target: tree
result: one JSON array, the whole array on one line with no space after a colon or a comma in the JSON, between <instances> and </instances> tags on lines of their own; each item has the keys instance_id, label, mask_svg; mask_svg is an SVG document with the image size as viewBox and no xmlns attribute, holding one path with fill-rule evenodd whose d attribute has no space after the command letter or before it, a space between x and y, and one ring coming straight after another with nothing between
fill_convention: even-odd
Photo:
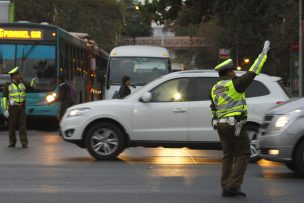
<instances>
[{"instance_id":1,"label":"tree","mask_svg":"<svg viewBox=\"0 0 304 203\"><path fill-rule=\"evenodd\" d=\"M147 21L145 17L144 17L146 12L143 7L132 0L123 0L124 4L123 8L124 8L123 16L124 22L124 26L122 31L122 35L125 37L130 37L149 36L152 34L151 21Z\"/></svg>"},{"instance_id":2,"label":"tree","mask_svg":"<svg viewBox=\"0 0 304 203\"><path fill-rule=\"evenodd\" d=\"M277 75L288 73L289 61L285 59L289 56L289 44L291 40L297 38L298 34L296 25L297 17L297 4L293 1L276 0L260 1L256 1L248 0L244 3L236 0L225 1L225 3L217 8L217 14L220 19L220 24L225 32L221 35L220 42L223 46L231 47L234 53L238 52L240 60L246 57L253 59L257 57L261 50L264 42L268 38L271 42L271 50L268 55L267 67L265 68L265 72Z\"/></svg>"},{"instance_id":3,"label":"tree","mask_svg":"<svg viewBox=\"0 0 304 203\"><path fill-rule=\"evenodd\" d=\"M13 0L16 8L16 20L26 20L37 23L46 22L59 26L68 31L75 32L84 32L89 34L97 43L100 47L108 51L117 45L117 38L119 38L123 24L122 16L123 8L121 3L114 0L89 0L91 1L83 0L39 0Z\"/></svg>"},{"instance_id":4,"label":"tree","mask_svg":"<svg viewBox=\"0 0 304 203\"><path fill-rule=\"evenodd\" d=\"M56 0L56 4L58 12L57 17L55 23L56 24L70 31L79 32L85 32L89 34L97 43L100 47L109 51L112 47L116 46L116 40L121 31L122 23L122 5L112 0L75 0L71 1L67 0Z\"/></svg>"},{"instance_id":5,"label":"tree","mask_svg":"<svg viewBox=\"0 0 304 203\"><path fill-rule=\"evenodd\" d=\"M251 0L246 0L242 1L236 0L223 1L217 0L202 0L198 1L192 0L154 0L146 5L153 13L153 18L159 23L173 24L173 29L184 27L191 25L196 25L201 28L209 22L217 22L212 24L206 29L198 29L197 36L205 36L209 29L215 35L211 35L212 44L217 45L211 48L221 47L231 49L233 59L238 55L239 60L248 57L253 60L261 50L263 45L264 40L269 39L271 42L271 50L268 56L267 66L264 71L271 74L284 75L289 74L289 60L285 60L289 57L289 45L290 41L298 38L297 18L298 8L298 1L290 0L263 0L259 1ZM196 57L201 59L204 57ZM166 23L168 21L171 23Z\"/></svg>"},{"instance_id":6,"label":"tree","mask_svg":"<svg viewBox=\"0 0 304 203\"><path fill-rule=\"evenodd\" d=\"M37 4L37 0L11 0L15 5L15 17L17 21L30 21L35 23L48 22L52 22L53 13L53 9L52 0L45 0L41 1L41 0Z\"/></svg>"}]
</instances>

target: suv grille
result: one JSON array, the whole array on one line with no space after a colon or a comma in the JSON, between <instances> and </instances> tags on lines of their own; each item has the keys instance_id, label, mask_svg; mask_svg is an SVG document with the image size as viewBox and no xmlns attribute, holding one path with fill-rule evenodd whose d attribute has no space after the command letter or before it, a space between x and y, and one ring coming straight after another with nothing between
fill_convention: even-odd
<instances>
[{"instance_id":1,"label":"suv grille","mask_svg":"<svg viewBox=\"0 0 304 203\"><path fill-rule=\"evenodd\" d=\"M272 120L274 116L272 115L267 115L264 117L264 121L271 121Z\"/></svg>"},{"instance_id":2,"label":"suv grille","mask_svg":"<svg viewBox=\"0 0 304 203\"><path fill-rule=\"evenodd\" d=\"M266 134L267 130L267 129L272 121L274 117L274 115L266 115L264 118L264 120L261 126L261 130L260 131L262 136Z\"/></svg>"},{"instance_id":3,"label":"suv grille","mask_svg":"<svg viewBox=\"0 0 304 203\"><path fill-rule=\"evenodd\" d=\"M261 154L266 154L267 156L268 152L268 149L264 148L261 148L260 151Z\"/></svg>"}]
</instances>

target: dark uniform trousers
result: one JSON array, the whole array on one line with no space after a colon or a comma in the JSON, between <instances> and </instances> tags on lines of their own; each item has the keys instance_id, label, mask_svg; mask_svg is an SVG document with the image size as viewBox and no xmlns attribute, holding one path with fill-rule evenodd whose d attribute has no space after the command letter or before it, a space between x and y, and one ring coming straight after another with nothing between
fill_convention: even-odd
<instances>
[{"instance_id":1,"label":"dark uniform trousers","mask_svg":"<svg viewBox=\"0 0 304 203\"><path fill-rule=\"evenodd\" d=\"M26 145L28 144L26 124L26 118L25 109L24 105L20 106L15 105L11 105L10 107L9 105L9 143L12 144L16 144L16 137L15 130L18 123L19 127L19 136L21 144Z\"/></svg>"},{"instance_id":2,"label":"dark uniform trousers","mask_svg":"<svg viewBox=\"0 0 304 203\"><path fill-rule=\"evenodd\" d=\"M222 173L221 182L222 189L229 188L240 189L241 183L242 185L244 175L249 162L251 153L250 148L250 141L246 131L244 127L242 127L241 132L239 136L234 135L235 130L234 126L224 123L218 123L218 131L222 147L223 153Z\"/></svg>"}]
</instances>

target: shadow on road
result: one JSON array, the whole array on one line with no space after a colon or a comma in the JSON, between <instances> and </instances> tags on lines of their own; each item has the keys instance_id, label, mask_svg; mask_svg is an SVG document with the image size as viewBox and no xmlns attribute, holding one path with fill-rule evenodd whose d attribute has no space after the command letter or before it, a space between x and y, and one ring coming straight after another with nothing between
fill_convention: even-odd
<instances>
[{"instance_id":1,"label":"shadow on road","mask_svg":"<svg viewBox=\"0 0 304 203\"><path fill-rule=\"evenodd\" d=\"M36 130L49 132L59 130L59 126L57 121L53 119L27 119L27 129L30 130ZM7 131L8 129L8 124L4 124L6 125L0 125L0 131ZM15 129L18 129L18 125L17 128Z\"/></svg>"}]
</instances>

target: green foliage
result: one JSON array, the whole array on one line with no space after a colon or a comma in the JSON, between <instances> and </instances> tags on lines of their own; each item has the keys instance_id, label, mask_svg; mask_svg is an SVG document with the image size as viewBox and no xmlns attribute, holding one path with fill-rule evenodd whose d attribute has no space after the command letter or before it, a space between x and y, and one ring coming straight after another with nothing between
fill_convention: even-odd
<instances>
[{"instance_id":1,"label":"green foliage","mask_svg":"<svg viewBox=\"0 0 304 203\"><path fill-rule=\"evenodd\" d=\"M85 32L89 34L96 41L98 45L104 49L109 50L116 45L116 40L122 26L122 7L113 0L75 0L71 1L67 0L56 0L57 14L54 23L55 24L66 29L67 30L75 32Z\"/></svg>"},{"instance_id":2,"label":"green foliage","mask_svg":"<svg viewBox=\"0 0 304 203\"><path fill-rule=\"evenodd\" d=\"M130 5L135 5L133 0L115 1L117 0L11 0L15 3L16 19L18 21L25 20L37 23L44 22L48 22L63 28L64 29L71 32L81 32L88 33L97 43L100 47L108 51L120 43L121 35L122 33L126 36L139 36L141 35L146 36L151 34L150 21L148 24L141 15L142 12L138 12L134 15L134 10L129 9Z\"/></svg>"},{"instance_id":3,"label":"green foliage","mask_svg":"<svg viewBox=\"0 0 304 203\"><path fill-rule=\"evenodd\" d=\"M15 17L16 21L30 21L35 23L46 22L52 22L53 13L53 9L52 0L39 0L41 1L33 0L11 0L11 2L15 3Z\"/></svg>"},{"instance_id":4,"label":"green foliage","mask_svg":"<svg viewBox=\"0 0 304 203\"><path fill-rule=\"evenodd\" d=\"M116 45L116 41L120 33L122 25L122 6L114 0L89 0L91 1L83 0L31 0L13 0L16 8L16 21L25 20L38 23L47 22L58 26L68 31L75 32L84 32L89 34L98 44L102 48L109 51L112 47Z\"/></svg>"},{"instance_id":5,"label":"green foliage","mask_svg":"<svg viewBox=\"0 0 304 203\"><path fill-rule=\"evenodd\" d=\"M240 64L244 57L248 57L253 61L261 50L263 46L263 42L267 39L271 41L271 48L265 68L265 72L270 74L283 75L289 74L289 51L290 41L298 39L298 1L290 0L228 0L154 0L146 5L153 14L154 20L159 23L169 25L171 29L175 30L177 34L207 37L210 42L210 46L206 49L196 50L196 59L197 65L203 67L210 62L209 66L216 65L211 63L216 61L219 48L226 48L230 49L234 60L238 57Z\"/></svg>"},{"instance_id":6,"label":"green foliage","mask_svg":"<svg viewBox=\"0 0 304 203\"><path fill-rule=\"evenodd\" d=\"M151 24L151 20L149 21L147 15L146 17L147 11L147 9L140 4L136 4L131 0L124 0L124 5L125 11L123 15L124 22L124 26L122 32L122 36L127 37L150 36L152 33L152 29L150 25ZM137 5L138 9L135 9Z\"/></svg>"}]
</instances>

